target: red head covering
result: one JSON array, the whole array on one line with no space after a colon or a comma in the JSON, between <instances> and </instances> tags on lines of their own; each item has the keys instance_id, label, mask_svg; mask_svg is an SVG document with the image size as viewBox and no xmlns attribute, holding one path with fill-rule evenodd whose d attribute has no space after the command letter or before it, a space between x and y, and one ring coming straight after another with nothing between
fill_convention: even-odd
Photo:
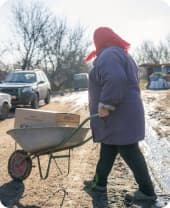
<instances>
[{"instance_id":1,"label":"red head covering","mask_svg":"<svg viewBox=\"0 0 170 208\"><path fill-rule=\"evenodd\" d=\"M107 27L100 27L95 30L93 38L96 50L91 52L85 59L85 61L89 61L90 60L94 57L99 53L101 49L112 46L117 46L123 48L126 53L127 53L129 48L130 48L130 44L124 40L114 32L113 31L113 30Z\"/></svg>"}]
</instances>

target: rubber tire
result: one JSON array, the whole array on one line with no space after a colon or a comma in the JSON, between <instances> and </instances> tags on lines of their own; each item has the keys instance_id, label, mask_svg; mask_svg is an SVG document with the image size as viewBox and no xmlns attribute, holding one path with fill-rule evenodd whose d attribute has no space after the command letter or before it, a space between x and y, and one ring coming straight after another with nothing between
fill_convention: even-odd
<instances>
[{"instance_id":1,"label":"rubber tire","mask_svg":"<svg viewBox=\"0 0 170 208\"><path fill-rule=\"evenodd\" d=\"M30 174L32 169L32 161L30 157L24 150L16 150L16 151L12 153L8 161L8 173L11 177L13 180L18 181L22 181L27 178ZM17 165L18 161L19 163L18 156L20 160L21 159L26 157L20 165L20 166ZM22 167L23 165L24 162L24 167Z\"/></svg>"},{"instance_id":2,"label":"rubber tire","mask_svg":"<svg viewBox=\"0 0 170 208\"><path fill-rule=\"evenodd\" d=\"M45 104L49 104L50 102L50 98L51 100L50 95L50 91L48 90L46 98L44 100Z\"/></svg>"},{"instance_id":3,"label":"rubber tire","mask_svg":"<svg viewBox=\"0 0 170 208\"><path fill-rule=\"evenodd\" d=\"M0 117L1 121L2 120L8 117L9 111L10 109L8 103L3 103L1 110Z\"/></svg>"},{"instance_id":4,"label":"rubber tire","mask_svg":"<svg viewBox=\"0 0 170 208\"><path fill-rule=\"evenodd\" d=\"M38 109L39 107L39 98L38 94L35 94L35 95L31 103L31 107L34 109Z\"/></svg>"}]
</instances>

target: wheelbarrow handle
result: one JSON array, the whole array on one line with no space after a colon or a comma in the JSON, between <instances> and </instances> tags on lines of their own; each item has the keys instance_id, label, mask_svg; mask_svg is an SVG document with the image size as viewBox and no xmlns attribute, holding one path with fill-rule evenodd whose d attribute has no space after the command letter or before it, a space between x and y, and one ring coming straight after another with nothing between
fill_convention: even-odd
<instances>
[{"instance_id":1,"label":"wheelbarrow handle","mask_svg":"<svg viewBox=\"0 0 170 208\"><path fill-rule=\"evenodd\" d=\"M79 129L88 121L99 116L99 114L93 114L81 122L79 126L78 125L78 129Z\"/></svg>"},{"instance_id":2,"label":"wheelbarrow handle","mask_svg":"<svg viewBox=\"0 0 170 208\"><path fill-rule=\"evenodd\" d=\"M66 137L63 141L59 146L63 146L61 145L67 142L66 141L70 140L81 128L88 120L98 117L98 114L94 114L90 116L83 121L81 122L79 126L76 126L78 127L74 129L70 136ZM88 141L92 138L92 136L90 137L83 142L82 144L87 142ZM78 146L80 146L79 144Z\"/></svg>"},{"instance_id":3,"label":"wheelbarrow handle","mask_svg":"<svg viewBox=\"0 0 170 208\"><path fill-rule=\"evenodd\" d=\"M76 134L81 128L85 123L88 123L86 122L94 118L98 117L98 114L94 114L90 116L81 122L77 128L73 131L70 137L70 138Z\"/></svg>"}]
</instances>

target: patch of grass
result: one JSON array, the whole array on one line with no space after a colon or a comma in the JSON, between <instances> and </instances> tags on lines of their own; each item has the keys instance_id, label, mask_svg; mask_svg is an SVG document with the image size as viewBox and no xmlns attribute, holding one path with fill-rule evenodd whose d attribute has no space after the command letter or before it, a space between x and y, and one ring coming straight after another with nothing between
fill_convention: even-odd
<instances>
[{"instance_id":1,"label":"patch of grass","mask_svg":"<svg viewBox=\"0 0 170 208\"><path fill-rule=\"evenodd\" d=\"M147 82L148 81L143 79L139 81L139 85L141 90L146 90Z\"/></svg>"}]
</instances>

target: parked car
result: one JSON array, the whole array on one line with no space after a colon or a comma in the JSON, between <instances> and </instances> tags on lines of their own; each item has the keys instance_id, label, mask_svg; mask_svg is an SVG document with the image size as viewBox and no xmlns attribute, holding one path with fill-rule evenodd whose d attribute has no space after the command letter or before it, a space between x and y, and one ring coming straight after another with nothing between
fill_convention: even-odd
<instances>
[{"instance_id":1,"label":"parked car","mask_svg":"<svg viewBox=\"0 0 170 208\"><path fill-rule=\"evenodd\" d=\"M12 97L12 108L14 108L18 105L31 105L31 107L35 109L39 107L39 102L40 100L44 100L47 105L50 101L51 87L46 75L43 71L39 70L35 70L29 71L31 70L27 71L15 71L10 73L6 78L0 85L0 92L9 93Z\"/></svg>"},{"instance_id":2,"label":"parked car","mask_svg":"<svg viewBox=\"0 0 170 208\"><path fill-rule=\"evenodd\" d=\"M81 73L77 74L74 74L73 77L73 89L76 91L82 88L88 88L88 79L89 81L88 73Z\"/></svg>"},{"instance_id":3,"label":"parked car","mask_svg":"<svg viewBox=\"0 0 170 208\"><path fill-rule=\"evenodd\" d=\"M11 95L10 95L6 93L1 93L0 91L0 119L6 119L4 118L8 117L9 112L11 107Z\"/></svg>"}]
</instances>

